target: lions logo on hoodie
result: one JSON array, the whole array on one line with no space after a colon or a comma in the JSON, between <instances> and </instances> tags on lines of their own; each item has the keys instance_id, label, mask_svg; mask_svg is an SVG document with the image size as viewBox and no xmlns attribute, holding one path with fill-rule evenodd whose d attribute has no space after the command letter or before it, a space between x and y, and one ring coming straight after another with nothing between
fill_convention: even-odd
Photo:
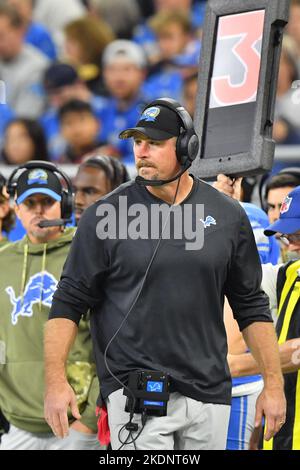
<instances>
[{"instance_id":1,"label":"lions logo on hoodie","mask_svg":"<svg viewBox=\"0 0 300 470\"><path fill-rule=\"evenodd\" d=\"M17 297L13 288L14 287L8 286L5 290L8 295L9 295L11 304L13 305L13 309L11 315L12 324L16 326L19 316L30 317L33 315L33 304L40 304L50 308L51 306L53 295L56 289L57 281L52 274L46 271L31 276L25 287L23 294Z\"/></svg>"}]
</instances>

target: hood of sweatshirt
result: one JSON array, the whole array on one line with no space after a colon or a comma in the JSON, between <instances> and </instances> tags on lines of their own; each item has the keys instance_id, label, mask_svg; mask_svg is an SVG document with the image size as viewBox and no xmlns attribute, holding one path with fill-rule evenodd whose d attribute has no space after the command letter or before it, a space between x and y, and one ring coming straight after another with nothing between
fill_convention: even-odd
<instances>
[{"instance_id":1,"label":"hood of sweatshirt","mask_svg":"<svg viewBox=\"0 0 300 470\"><path fill-rule=\"evenodd\" d=\"M23 304L24 298L24 292L28 278L28 257L36 255L37 257L41 257L40 274L39 284L40 286L40 293L38 307L41 312L43 298L43 294L47 288L47 278L45 275L47 267L47 255L56 250L71 242L73 236L75 231L73 228L68 228L61 234L59 238L50 241L46 243L34 244L30 241L27 235L18 243L16 245L16 252L23 255L23 263L20 294L21 304Z\"/></svg>"},{"instance_id":2,"label":"hood of sweatshirt","mask_svg":"<svg viewBox=\"0 0 300 470\"><path fill-rule=\"evenodd\" d=\"M16 243L16 251L19 253L24 253L24 247L27 246L28 254L34 254L41 255L45 250L45 246L47 253L60 247L70 243L73 237L75 232L75 228L66 228L59 238L50 241L46 243L34 244L30 241L27 235L24 236L23 239Z\"/></svg>"}]
</instances>

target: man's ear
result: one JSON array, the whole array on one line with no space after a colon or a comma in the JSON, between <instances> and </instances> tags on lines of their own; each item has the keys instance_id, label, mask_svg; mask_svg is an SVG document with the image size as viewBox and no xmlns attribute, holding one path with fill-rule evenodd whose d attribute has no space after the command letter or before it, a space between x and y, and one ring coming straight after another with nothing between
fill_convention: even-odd
<instances>
[{"instance_id":1,"label":"man's ear","mask_svg":"<svg viewBox=\"0 0 300 470\"><path fill-rule=\"evenodd\" d=\"M19 214L20 210L19 206L16 202L15 200L14 206L14 210L17 217L19 218Z\"/></svg>"}]
</instances>

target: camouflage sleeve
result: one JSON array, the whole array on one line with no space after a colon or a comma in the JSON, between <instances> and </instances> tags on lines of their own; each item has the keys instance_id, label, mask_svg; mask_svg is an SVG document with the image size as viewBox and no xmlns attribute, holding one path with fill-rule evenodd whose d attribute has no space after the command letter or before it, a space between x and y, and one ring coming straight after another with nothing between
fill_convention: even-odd
<instances>
[{"instance_id":1,"label":"camouflage sleeve","mask_svg":"<svg viewBox=\"0 0 300 470\"><path fill-rule=\"evenodd\" d=\"M93 378L88 395L85 409L81 414L82 417L80 421L85 425L91 429L96 433L97 431L97 426L96 407L96 403L99 393L99 384L98 377L95 375Z\"/></svg>"}]
</instances>

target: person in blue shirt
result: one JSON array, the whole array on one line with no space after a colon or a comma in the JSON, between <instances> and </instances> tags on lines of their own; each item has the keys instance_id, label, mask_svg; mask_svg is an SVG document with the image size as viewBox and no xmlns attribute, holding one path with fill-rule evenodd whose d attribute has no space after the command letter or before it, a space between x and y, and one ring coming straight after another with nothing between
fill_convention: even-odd
<instances>
[{"instance_id":1,"label":"person in blue shirt","mask_svg":"<svg viewBox=\"0 0 300 470\"><path fill-rule=\"evenodd\" d=\"M248 450L251 445L251 437L255 429L256 401L261 392L263 387L263 383L261 375L247 375L249 376L232 378L232 398L226 450ZM269 221L267 215L263 210L251 203L241 202L242 205L248 217L252 228L260 258L261 264L265 264L270 263L274 265L278 264L279 250L275 237L267 237L264 233L265 228L269 226ZM241 354L248 351L228 303L226 301L224 309L224 319L228 342L228 350L231 355ZM237 182L237 188L235 193L231 192L233 187L229 186L229 179L223 175L219 175L217 182L213 184L215 188L239 200L246 196L245 189L245 183L243 186L242 196ZM247 259L243 261L247 264Z\"/></svg>"},{"instance_id":2,"label":"person in blue shirt","mask_svg":"<svg viewBox=\"0 0 300 470\"><path fill-rule=\"evenodd\" d=\"M67 144L61 133L61 128L58 116L58 111L60 107L64 105L69 101L73 99L79 99L88 103L92 106L94 113L100 121L108 109L108 100L104 97L97 96L91 93L86 84L80 79L76 70L71 65L57 62L51 65L46 71L44 77L44 88L47 95L48 103L49 107L40 120L45 132L47 138L50 157L52 161L57 161L66 151ZM101 128L99 132L98 140L102 142Z\"/></svg>"},{"instance_id":3,"label":"person in blue shirt","mask_svg":"<svg viewBox=\"0 0 300 470\"><path fill-rule=\"evenodd\" d=\"M201 48L201 41L196 36L188 13L181 11L168 11L156 14L149 22L156 36L158 48L156 56L153 55L151 59L153 61L149 71L149 76L145 84L144 88L151 99L155 99L159 96L168 96L174 99L181 100L183 88L185 78L194 75L198 70Z\"/></svg>"},{"instance_id":4,"label":"person in blue shirt","mask_svg":"<svg viewBox=\"0 0 300 470\"><path fill-rule=\"evenodd\" d=\"M193 2L192 0L154 0L155 13L169 11L167 12L181 10L190 12L190 17L193 28L196 31L201 30L204 20L206 2L200 1ZM149 57L157 51L156 40L156 35L148 22L144 22L144 23L136 27L134 31L133 38L137 43L143 46L146 52Z\"/></svg>"},{"instance_id":5,"label":"person in blue shirt","mask_svg":"<svg viewBox=\"0 0 300 470\"><path fill-rule=\"evenodd\" d=\"M269 220L267 214L261 209L255 205L251 203L247 203L243 202L242 204L246 212L251 224L255 238L257 247L259 253L260 259L262 264L270 263L274 265L277 265L280 254L280 249L275 237L268 237L264 234L264 230L269 226Z\"/></svg>"},{"instance_id":6,"label":"person in blue shirt","mask_svg":"<svg viewBox=\"0 0 300 470\"><path fill-rule=\"evenodd\" d=\"M27 28L25 36L25 42L32 45L38 49L51 60L56 60L57 56L57 53L55 45L50 33L43 25L32 20L33 14L33 0L6 0L8 4L12 5L21 15L25 21Z\"/></svg>"},{"instance_id":7,"label":"person in blue shirt","mask_svg":"<svg viewBox=\"0 0 300 470\"><path fill-rule=\"evenodd\" d=\"M142 86L146 75L147 67L147 60L142 48L132 41L126 40L116 40L109 44L106 48L103 55L103 76L106 87L111 96L108 99L108 106L102 119L103 128L102 135L102 139L117 149L121 157L123 163L130 164L134 161L131 142L127 140L119 140L119 134L122 129L134 126L138 119L141 109L150 99L144 95Z\"/></svg>"},{"instance_id":8,"label":"person in blue shirt","mask_svg":"<svg viewBox=\"0 0 300 470\"><path fill-rule=\"evenodd\" d=\"M4 135L5 130L10 121L11 121L15 118L15 114L11 108L6 104L1 104L1 99L0 102L0 155L3 141Z\"/></svg>"}]
</instances>

